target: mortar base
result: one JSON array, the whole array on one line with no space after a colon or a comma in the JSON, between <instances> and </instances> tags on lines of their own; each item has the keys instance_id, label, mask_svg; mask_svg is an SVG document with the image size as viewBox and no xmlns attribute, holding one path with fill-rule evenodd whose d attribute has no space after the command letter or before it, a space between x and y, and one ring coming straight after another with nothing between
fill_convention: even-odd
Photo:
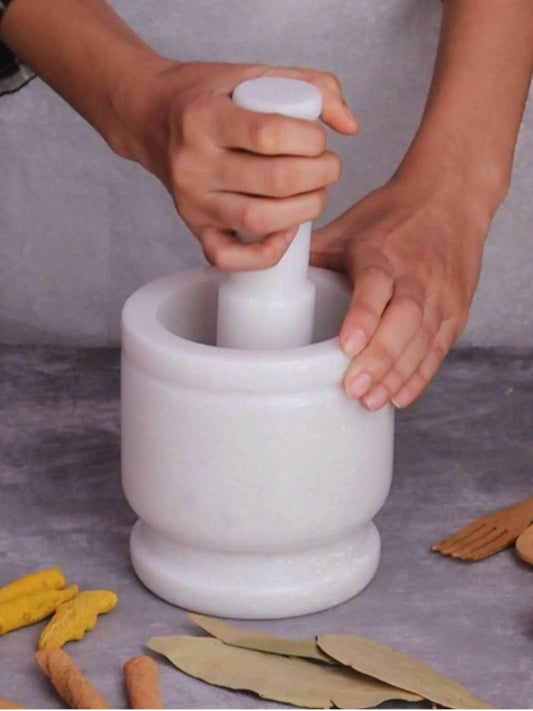
<instances>
[{"instance_id":1,"label":"mortar base","mask_svg":"<svg viewBox=\"0 0 533 711\"><path fill-rule=\"evenodd\" d=\"M377 569L380 555L380 538L378 530L372 522L367 523L350 536L327 546L299 551L267 555L220 552L189 546L162 535L139 520L133 528L130 542L133 567L140 580L154 593L170 603L189 610L215 616L244 619L274 619L315 613L344 602L358 593L371 581Z\"/></svg>"}]
</instances>

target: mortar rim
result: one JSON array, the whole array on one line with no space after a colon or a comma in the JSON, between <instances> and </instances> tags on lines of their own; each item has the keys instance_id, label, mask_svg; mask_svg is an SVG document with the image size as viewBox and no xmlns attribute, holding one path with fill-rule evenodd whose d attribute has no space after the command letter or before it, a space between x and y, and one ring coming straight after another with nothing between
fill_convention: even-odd
<instances>
[{"instance_id":1,"label":"mortar rim","mask_svg":"<svg viewBox=\"0 0 533 711\"><path fill-rule=\"evenodd\" d=\"M220 347L195 341L176 334L163 325L159 313L165 300L175 297L177 288L183 289L195 282L220 281L223 275L211 266L181 270L153 281L139 288L126 300L122 312L122 343L123 363L129 359L144 371L159 379L174 381L201 389L226 391L235 389L253 392L291 391L340 384L350 359L340 348L338 336L297 348L267 350L246 350ZM312 266L308 273L317 288L331 286L349 289L347 281L342 275Z\"/></svg>"}]
</instances>

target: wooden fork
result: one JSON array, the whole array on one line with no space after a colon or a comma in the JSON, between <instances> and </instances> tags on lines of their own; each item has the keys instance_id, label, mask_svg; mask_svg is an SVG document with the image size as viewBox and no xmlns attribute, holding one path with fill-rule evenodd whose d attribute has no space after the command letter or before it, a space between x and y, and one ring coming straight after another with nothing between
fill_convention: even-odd
<instances>
[{"instance_id":1,"label":"wooden fork","mask_svg":"<svg viewBox=\"0 0 533 711\"><path fill-rule=\"evenodd\" d=\"M499 552L515 541L518 537L533 521L533 496L515 504L484 516L470 523L449 537L433 545L430 550L464 560L477 561Z\"/></svg>"}]
</instances>

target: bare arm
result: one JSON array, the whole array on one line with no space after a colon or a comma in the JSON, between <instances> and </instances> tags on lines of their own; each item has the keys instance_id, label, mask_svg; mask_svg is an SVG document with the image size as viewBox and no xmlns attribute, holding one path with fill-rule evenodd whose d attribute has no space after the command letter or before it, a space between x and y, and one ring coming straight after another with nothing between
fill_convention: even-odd
<instances>
[{"instance_id":1,"label":"bare arm","mask_svg":"<svg viewBox=\"0 0 533 711\"><path fill-rule=\"evenodd\" d=\"M337 80L327 73L297 68L275 68L262 65L182 63L160 56L144 43L116 14L104 0L12 0L0 22L0 38L101 134L116 153L140 163L162 181L173 197L179 213L200 241L209 260L231 270L269 267L278 260L288 246L295 225L318 216L324 207L326 188L340 176L339 158L325 149L325 127L276 115L262 116L235 107L230 98L233 89L240 81L265 74L298 77L315 83L322 91L324 102L323 121L342 133L354 133L357 123L344 104ZM269 236L257 243L245 245L234 239L234 230Z\"/></svg>"},{"instance_id":2,"label":"bare arm","mask_svg":"<svg viewBox=\"0 0 533 711\"><path fill-rule=\"evenodd\" d=\"M526 0L445 0L439 47L432 84L420 128L401 168L402 172L424 166L429 171L428 163L436 160L433 176L436 181L448 176L455 181L461 176L474 197L478 194L483 208L491 218L509 186L514 149L533 70L533 3Z\"/></svg>"},{"instance_id":3,"label":"bare arm","mask_svg":"<svg viewBox=\"0 0 533 711\"><path fill-rule=\"evenodd\" d=\"M354 297L340 334L341 345L353 359L344 378L347 392L372 410L392 401L398 407L409 405L422 391L465 326L480 272L483 244L494 214L509 186L514 149L533 69L533 2L529 0L444 0L440 41L433 79L421 125L400 166L389 182L356 204L334 222L318 231L314 237L312 261L318 265L347 270L354 283Z\"/></svg>"},{"instance_id":4,"label":"bare arm","mask_svg":"<svg viewBox=\"0 0 533 711\"><path fill-rule=\"evenodd\" d=\"M104 0L13 0L3 16L0 26L0 37L10 48L97 130L114 149L123 152L133 152L133 147L121 145L128 142L120 122L118 100L128 74L140 72L139 91L143 88L142 75L163 71L167 63L159 57L121 20Z\"/></svg>"}]
</instances>

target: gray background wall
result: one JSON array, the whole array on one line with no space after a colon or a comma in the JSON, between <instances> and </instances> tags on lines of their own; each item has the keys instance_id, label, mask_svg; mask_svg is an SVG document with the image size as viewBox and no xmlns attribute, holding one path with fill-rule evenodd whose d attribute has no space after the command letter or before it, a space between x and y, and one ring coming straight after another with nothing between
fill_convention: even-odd
<instances>
[{"instance_id":1,"label":"gray background wall","mask_svg":"<svg viewBox=\"0 0 533 711\"><path fill-rule=\"evenodd\" d=\"M0 341L15 343L110 344L118 343L120 310L125 298L141 284L182 267L203 263L201 250L183 226L161 184L137 166L115 157L87 124L38 79L18 94L0 98ZM415 131L430 80L440 20L439 0L152 0L113 0L114 7L156 50L183 60L215 60L311 66L336 72L363 127L356 139L332 137L331 144L343 157L344 175L332 193L322 222L332 218L391 175ZM519 139L512 187L494 222L486 249L483 273L467 330L460 341L464 344L533 345L533 211L531 162L533 158L533 104L530 100Z\"/></svg>"}]
</instances>

